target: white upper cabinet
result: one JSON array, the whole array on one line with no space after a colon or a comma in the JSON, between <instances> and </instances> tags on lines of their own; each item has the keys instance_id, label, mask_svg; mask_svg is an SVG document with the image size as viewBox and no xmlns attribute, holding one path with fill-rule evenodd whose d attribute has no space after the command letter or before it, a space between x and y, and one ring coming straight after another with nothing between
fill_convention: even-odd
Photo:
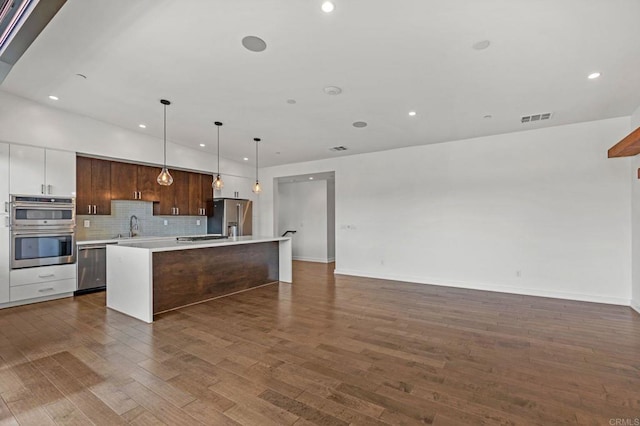
<instances>
[{"instance_id":1,"label":"white upper cabinet","mask_svg":"<svg viewBox=\"0 0 640 426\"><path fill-rule=\"evenodd\" d=\"M75 153L20 145L10 145L10 194L36 195L40 194L64 196L75 196Z\"/></svg>"},{"instance_id":2,"label":"white upper cabinet","mask_svg":"<svg viewBox=\"0 0 640 426\"><path fill-rule=\"evenodd\" d=\"M44 149L34 147L15 145L10 145L10 193L29 195L42 194L43 186L45 182L45 170L44 166L45 160Z\"/></svg>"},{"instance_id":3,"label":"white upper cabinet","mask_svg":"<svg viewBox=\"0 0 640 426\"><path fill-rule=\"evenodd\" d=\"M47 149L45 152L45 173L46 193L51 195L76 196L76 154L73 152L60 151Z\"/></svg>"},{"instance_id":4,"label":"white upper cabinet","mask_svg":"<svg viewBox=\"0 0 640 426\"><path fill-rule=\"evenodd\" d=\"M221 191L214 191L214 198L228 198L251 199L253 195L252 188L254 181L244 177L234 176L226 176L222 175L224 186Z\"/></svg>"}]
</instances>

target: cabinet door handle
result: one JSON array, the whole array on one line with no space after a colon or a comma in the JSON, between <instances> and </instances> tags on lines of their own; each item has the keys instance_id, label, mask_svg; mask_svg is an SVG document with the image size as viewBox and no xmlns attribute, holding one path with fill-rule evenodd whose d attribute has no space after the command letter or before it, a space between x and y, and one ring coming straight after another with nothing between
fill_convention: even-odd
<instances>
[{"instance_id":1,"label":"cabinet door handle","mask_svg":"<svg viewBox=\"0 0 640 426\"><path fill-rule=\"evenodd\" d=\"M93 205L93 213L94 215L97 214L97 206L95 205Z\"/></svg>"},{"instance_id":2,"label":"cabinet door handle","mask_svg":"<svg viewBox=\"0 0 640 426\"><path fill-rule=\"evenodd\" d=\"M5 207L5 212L8 213L9 209L9 202L6 202L4 203Z\"/></svg>"},{"instance_id":3,"label":"cabinet door handle","mask_svg":"<svg viewBox=\"0 0 640 426\"><path fill-rule=\"evenodd\" d=\"M49 274L39 274L38 277L41 278L48 278L55 277L55 274L53 273Z\"/></svg>"},{"instance_id":4,"label":"cabinet door handle","mask_svg":"<svg viewBox=\"0 0 640 426\"><path fill-rule=\"evenodd\" d=\"M41 194L45 194L45 184L41 184Z\"/></svg>"},{"instance_id":5,"label":"cabinet door handle","mask_svg":"<svg viewBox=\"0 0 640 426\"><path fill-rule=\"evenodd\" d=\"M52 287L48 287L50 288L44 288L37 291L40 292L42 292L40 293L53 291L56 290Z\"/></svg>"},{"instance_id":6,"label":"cabinet door handle","mask_svg":"<svg viewBox=\"0 0 640 426\"><path fill-rule=\"evenodd\" d=\"M91 214L91 205L88 205L88 214Z\"/></svg>"},{"instance_id":7,"label":"cabinet door handle","mask_svg":"<svg viewBox=\"0 0 640 426\"><path fill-rule=\"evenodd\" d=\"M134 199L137 199L137 193L138 192L134 191Z\"/></svg>"},{"instance_id":8,"label":"cabinet door handle","mask_svg":"<svg viewBox=\"0 0 640 426\"><path fill-rule=\"evenodd\" d=\"M52 185L47 185L47 194L52 194Z\"/></svg>"},{"instance_id":9,"label":"cabinet door handle","mask_svg":"<svg viewBox=\"0 0 640 426\"><path fill-rule=\"evenodd\" d=\"M142 199L141 196L141 191L139 191L138 194L138 199L142 200L140 199Z\"/></svg>"},{"instance_id":10,"label":"cabinet door handle","mask_svg":"<svg viewBox=\"0 0 640 426\"><path fill-rule=\"evenodd\" d=\"M176 215L179 215L179 209L180 208L176 207Z\"/></svg>"}]
</instances>

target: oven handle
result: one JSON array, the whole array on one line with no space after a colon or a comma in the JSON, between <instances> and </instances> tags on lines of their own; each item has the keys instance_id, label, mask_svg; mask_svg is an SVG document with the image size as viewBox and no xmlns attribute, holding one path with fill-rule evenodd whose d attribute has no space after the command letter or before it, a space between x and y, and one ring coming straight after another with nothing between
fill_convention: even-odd
<instances>
[{"instance_id":1,"label":"oven handle","mask_svg":"<svg viewBox=\"0 0 640 426\"><path fill-rule=\"evenodd\" d=\"M32 208L44 210L53 210L51 209L60 210L64 210L76 208L74 203L60 203L56 204L50 203L39 203L17 202L12 202L11 205L13 209L22 208Z\"/></svg>"},{"instance_id":2,"label":"oven handle","mask_svg":"<svg viewBox=\"0 0 640 426\"><path fill-rule=\"evenodd\" d=\"M47 232L37 231L12 231L12 236L16 237L19 236L38 236L42 237L61 236L67 236L69 235L74 236L76 232L72 230L70 231L66 230L58 232L49 230Z\"/></svg>"}]
</instances>

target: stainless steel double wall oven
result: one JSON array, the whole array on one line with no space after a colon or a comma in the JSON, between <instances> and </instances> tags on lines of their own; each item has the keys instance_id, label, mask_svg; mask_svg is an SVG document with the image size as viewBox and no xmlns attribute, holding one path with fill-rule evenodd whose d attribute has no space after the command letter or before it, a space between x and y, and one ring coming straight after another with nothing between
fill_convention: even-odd
<instances>
[{"instance_id":1,"label":"stainless steel double wall oven","mask_svg":"<svg viewBox=\"0 0 640 426\"><path fill-rule=\"evenodd\" d=\"M10 204L11 214L10 220L11 236L11 268L15 269L51 265L75 263L76 259L75 234L75 199L64 197L12 195Z\"/></svg>"}]
</instances>

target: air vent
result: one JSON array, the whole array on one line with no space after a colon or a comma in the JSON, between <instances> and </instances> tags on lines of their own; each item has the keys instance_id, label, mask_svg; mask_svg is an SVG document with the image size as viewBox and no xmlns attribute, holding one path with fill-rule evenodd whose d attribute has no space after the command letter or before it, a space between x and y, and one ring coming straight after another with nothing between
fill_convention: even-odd
<instances>
[{"instance_id":1,"label":"air vent","mask_svg":"<svg viewBox=\"0 0 640 426\"><path fill-rule=\"evenodd\" d=\"M521 117L521 123L526 123L547 120L551 118L552 113L542 113L538 114L535 114Z\"/></svg>"},{"instance_id":2,"label":"air vent","mask_svg":"<svg viewBox=\"0 0 640 426\"><path fill-rule=\"evenodd\" d=\"M349 148L342 146L338 146L330 148L330 151L335 151L333 152L341 151L345 151Z\"/></svg>"}]
</instances>

